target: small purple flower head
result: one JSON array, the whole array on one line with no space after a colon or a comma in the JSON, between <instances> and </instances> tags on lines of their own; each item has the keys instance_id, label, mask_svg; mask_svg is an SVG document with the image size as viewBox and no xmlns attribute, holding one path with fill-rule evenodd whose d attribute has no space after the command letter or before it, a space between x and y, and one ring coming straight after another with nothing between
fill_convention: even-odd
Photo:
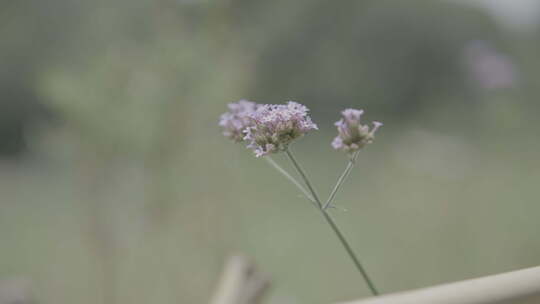
<instances>
[{"instance_id":1,"label":"small purple flower head","mask_svg":"<svg viewBox=\"0 0 540 304\"><path fill-rule=\"evenodd\" d=\"M347 109L342 112L342 119L335 123L338 130L338 136L332 141L332 147L337 150L344 151L348 153L352 153L364 147L364 146L373 142L375 133L383 124L379 122L373 122L373 126L370 131L369 125L362 125L360 121L362 115L364 111L363 110Z\"/></svg>"},{"instance_id":2,"label":"small purple flower head","mask_svg":"<svg viewBox=\"0 0 540 304\"><path fill-rule=\"evenodd\" d=\"M223 135L228 138L236 142L240 142L243 141L245 134L244 132L251 122L251 120L247 117L251 114L256 110L258 105L254 102L249 101L245 100L241 100L235 103L231 103L228 105L229 111L221 115L220 119L219 124L223 129Z\"/></svg>"},{"instance_id":3,"label":"small purple flower head","mask_svg":"<svg viewBox=\"0 0 540 304\"><path fill-rule=\"evenodd\" d=\"M246 130L244 139L248 142L248 148L252 149L258 157L277 152L282 151L293 141L310 131L318 129L309 116L307 107L293 101L289 101L286 105L260 105L257 110L249 115L250 123Z\"/></svg>"}]
</instances>

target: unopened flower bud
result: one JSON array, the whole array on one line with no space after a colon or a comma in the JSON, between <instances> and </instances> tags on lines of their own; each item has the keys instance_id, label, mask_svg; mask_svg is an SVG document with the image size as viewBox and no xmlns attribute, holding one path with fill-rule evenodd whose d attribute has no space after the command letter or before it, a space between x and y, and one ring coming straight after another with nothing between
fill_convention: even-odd
<instances>
[{"instance_id":1,"label":"unopened flower bud","mask_svg":"<svg viewBox=\"0 0 540 304\"><path fill-rule=\"evenodd\" d=\"M379 122L373 122L373 127L370 129L368 125L361 125L361 117L363 113L363 110L347 109L342 112L342 119L341 119L335 123L338 131L338 136L332 141L332 147L337 150L344 151L348 153L352 153L357 151L364 147L364 146L373 142L375 133L383 124Z\"/></svg>"}]
</instances>

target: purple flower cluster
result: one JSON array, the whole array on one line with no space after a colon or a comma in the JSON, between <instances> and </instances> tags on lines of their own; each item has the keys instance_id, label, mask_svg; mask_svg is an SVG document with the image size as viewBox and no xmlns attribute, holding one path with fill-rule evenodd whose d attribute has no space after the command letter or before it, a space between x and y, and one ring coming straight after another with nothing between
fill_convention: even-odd
<instances>
[{"instance_id":1,"label":"purple flower cluster","mask_svg":"<svg viewBox=\"0 0 540 304\"><path fill-rule=\"evenodd\" d=\"M285 150L291 142L312 130L318 130L317 125L313 122L308 114L309 110L304 106L290 100L286 105L262 105L247 118L251 121L251 125L245 130L246 135L244 138L248 143L247 147L253 150L257 157Z\"/></svg>"},{"instance_id":2,"label":"purple flower cluster","mask_svg":"<svg viewBox=\"0 0 540 304\"><path fill-rule=\"evenodd\" d=\"M242 142L245 136L244 132L251 122L251 120L247 117L256 110L258 106L255 102L245 100L241 100L236 103L231 103L228 105L229 111L221 115L219 125L222 127L224 136L236 142Z\"/></svg>"},{"instance_id":3,"label":"purple flower cluster","mask_svg":"<svg viewBox=\"0 0 540 304\"><path fill-rule=\"evenodd\" d=\"M372 143L374 139L374 134L383 124L379 122L373 122L373 128L370 129L368 125L362 125L360 120L364 110L347 109L342 112L342 119L335 123L338 130L338 136L333 140L332 145L334 149L351 153L357 151L366 145Z\"/></svg>"},{"instance_id":4,"label":"purple flower cluster","mask_svg":"<svg viewBox=\"0 0 540 304\"><path fill-rule=\"evenodd\" d=\"M221 115L219 125L222 127L224 136L236 142L247 141L247 147L253 150L258 157L284 150L292 141L302 136L309 131L317 129L317 127L312 121L308 114L309 110L304 106L298 103L291 101L284 105L263 105L241 99L239 102L229 104L229 111Z\"/></svg>"},{"instance_id":5,"label":"purple flower cluster","mask_svg":"<svg viewBox=\"0 0 540 304\"><path fill-rule=\"evenodd\" d=\"M317 125L311 121L308 108L294 101L289 101L286 105L264 104L264 105L245 100L241 100L236 103L228 104L229 111L221 115L219 124L223 130L223 135L236 142L246 142L248 148L252 149L257 157L284 151L290 143L299 138L310 131L318 129ZM352 153L359 150L374 140L374 134L383 123L374 122L371 130L368 125L362 125L360 120L363 110L347 109L342 112L342 119L335 123L338 130L338 135L331 144L334 149Z\"/></svg>"}]
</instances>

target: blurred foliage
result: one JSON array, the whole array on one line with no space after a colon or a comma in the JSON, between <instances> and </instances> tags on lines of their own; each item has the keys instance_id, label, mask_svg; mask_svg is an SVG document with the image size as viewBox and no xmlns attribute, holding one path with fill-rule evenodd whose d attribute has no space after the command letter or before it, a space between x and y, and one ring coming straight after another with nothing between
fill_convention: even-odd
<instances>
[{"instance_id":1,"label":"blurred foliage","mask_svg":"<svg viewBox=\"0 0 540 304\"><path fill-rule=\"evenodd\" d=\"M448 3L429 1L400 2L392 1L342 1L338 6L324 1L309 1L310 5L303 6L292 19L301 24L282 26L281 33L264 40L267 44L258 49L261 53L256 61L258 81L253 91L263 99L280 100L293 96L302 100L310 100L318 111L327 111L354 104L360 103L381 108L387 112L399 113L399 117L409 116L427 103L436 103L440 96L455 96L462 98L470 94L461 62L463 45L467 42L482 37L487 40L498 41L496 26L482 13Z\"/></svg>"},{"instance_id":2,"label":"blurred foliage","mask_svg":"<svg viewBox=\"0 0 540 304\"><path fill-rule=\"evenodd\" d=\"M274 289L267 303L328 303L369 294L323 222L285 181L240 146L232 145L220 136L216 121L227 103L241 98L277 104L292 98L309 106L323 130L302 140L295 148L318 185L330 187L344 164L344 158L329 148L338 111L345 107L365 108L368 116L386 123L375 144L369 147L337 203L350 212L335 214L384 293L538 264L536 185L540 177L537 134L540 126L537 122L540 64L536 58L540 45L539 28L528 33L515 33L501 26L482 10L446 1L291 1L233 0L216 2L191 0L5 1L0 3L0 154L4 159L0 164L0 236L6 249L0 253L0 276L27 276L33 284L41 303L204 303L209 299L226 256L237 251L250 255L273 277ZM493 50L484 56L488 64L502 54L514 65L517 76L507 87L487 88L474 78L466 57L467 47L473 41L485 41ZM488 68L480 76L499 70ZM5 157L21 156L17 162Z\"/></svg>"}]
</instances>

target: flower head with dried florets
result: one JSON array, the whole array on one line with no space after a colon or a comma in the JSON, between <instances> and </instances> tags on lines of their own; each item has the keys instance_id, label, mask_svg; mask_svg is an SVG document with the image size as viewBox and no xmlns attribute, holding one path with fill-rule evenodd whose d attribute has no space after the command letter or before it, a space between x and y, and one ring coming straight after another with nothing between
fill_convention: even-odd
<instances>
[{"instance_id":1,"label":"flower head with dried florets","mask_svg":"<svg viewBox=\"0 0 540 304\"><path fill-rule=\"evenodd\" d=\"M342 112L342 119L335 123L338 130L338 136L333 140L332 145L334 149L351 153L355 152L364 147L364 146L373 142L375 133L383 124L377 121L373 122L373 127L370 129L368 125L361 125L360 119L363 113L363 110L347 109Z\"/></svg>"},{"instance_id":2,"label":"flower head with dried florets","mask_svg":"<svg viewBox=\"0 0 540 304\"><path fill-rule=\"evenodd\" d=\"M249 101L245 100L241 100L235 103L231 103L228 105L229 111L221 115L219 125L222 127L224 136L236 142L242 142L245 136L245 131L247 127L251 124L251 119L248 118L249 115L253 113L257 109L258 105L254 102Z\"/></svg>"},{"instance_id":3,"label":"flower head with dried florets","mask_svg":"<svg viewBox=\"0 0 540 304\"><path fill-rule=\"evenodd\" d=\"M316 124L311 121L307 107L293 101L289 101L286 105L260 105L257 110L249 115L250 125L246 128L244 140L248 141L248 148L252 149L258 157L277 152L282 151L293 141L310 131L318 129Z\"/></svg>"}]
</instances>

